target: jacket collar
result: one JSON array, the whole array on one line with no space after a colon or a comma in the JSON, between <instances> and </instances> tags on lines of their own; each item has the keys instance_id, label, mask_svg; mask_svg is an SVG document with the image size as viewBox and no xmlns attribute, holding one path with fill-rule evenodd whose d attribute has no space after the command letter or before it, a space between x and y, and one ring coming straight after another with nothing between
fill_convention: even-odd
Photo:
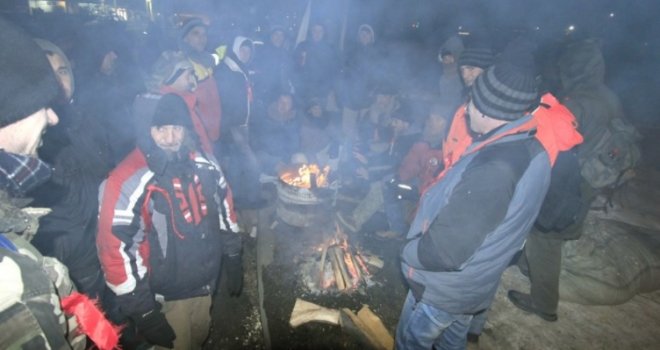
<instances>
[{"instance_id":1,"label":"jacket collar","mask_svg":"<svg viewBox=\"0 0 660 350\"><path fill-rule=\"evenodd\" d=\"M38 158L6 152L0 149L0 189L7 191L11 197L24 197L30 190L47 181L50 177L52 172L50 166Z\"/></svg>"},{"instance_id":2,"label":"jacket collar","mask_svg":"<svg viewBox=\"0 0 660 350\"><path fill-rule=\"evenodd\" d=\"M187 151L187 147L184 144L179 152L175 155L171 155L157 146L151 137L144 137L138 145L138 147L144 156L149 169L157 175L161 175L165 173L167 169L174 165L186 162L190 159L187 155L191 153Z\"/></svg>"}]
</instances>

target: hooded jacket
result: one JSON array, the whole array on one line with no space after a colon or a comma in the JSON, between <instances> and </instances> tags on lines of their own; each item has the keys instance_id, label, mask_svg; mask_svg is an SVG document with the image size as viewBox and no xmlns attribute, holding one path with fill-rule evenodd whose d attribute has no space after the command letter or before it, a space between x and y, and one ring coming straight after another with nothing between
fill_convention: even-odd
<instances>
[{"instance_id":1,"label":"hooded jacket","mask_svg":"<svg viewBox=\"0 0 660 350\"><path fill-rule=\"evenodd\" d=\"M253 93L252 84L248 69L245 64L238 59L240 47L246 42L252 47L252 41L242 36L238 36L234 39L232 47L225 57L216 77L218 91L223 102L223 122L221 132L223 137L228 137L231 129L243 125L248 125L251 117L253 101Z\"/></svg>"},{"instance_id":2,"label":"hooded jacket","mask_svg":"<svg viewBox=\"0 0 660 350\"><path fill-rule=\"evenodd\" d=\"M254 65L256 71L254 81L256 96L263 101L271 101L276 98L278 93L282 91L290 91L292 88L292 79L293 65L292 54L286 42L278 48L269 41L263 45L256 48L257 52L255 56ZM276 28L286 35L286 31L281 27ZM274 29L271 34L275 31Z\"/></svg>"},{"instance_id":3,"label":"hooded jacket","mask_svg":"<svg viewBox=\"0 0 660 350\"><path fill-rule=\"evenodd\" d=\"M343 68L343 81L342 88L337 92L343 104L352 109L359 110L368 107L372 99L371 92L376 86L378 81L381 77L383 70L383 61L384 53L375 41L375 34L373 28L367 24L360 25L357 34L364 30L371 33L372 37L372 41L366 44L367 45L357 42L349 53L345 58Z\"/></svg>"},{"instance_id":4,"label":"hooded jacket","mask_svg":"<svg viewBox=\"0 0 660 350\"><path fill-rule=\"evenodd\" d=\"M100 259L108 285L118 297L119 303L125 314L130 315L147 312L156 306L155 295L160 295L166 300L176 300L212 294L218 276L222 255L237 255L241 247L231 193L220 168L214 160L194 151L181 150L177 156L169 156L156 145L150 137L145 137L140 144L109 176L101 186L99 228L97 243Z\"/></svg>"},{"instance_id":5,"label":"hooded jacket","mask_svg":"<svg viewBox=\"0 0 660 350\"><path fill-rule=\"evenodd\" d=\"M402 252L402 269L416 298L451 313L472 314L487 308L492 301L502 273L515 253L522 248L526 237L538 213L549 184L551 165L560 149L572 147L582 140L570 120L570 113L565 117L551 119L529 115L505 125L468 143L461 149L453 148L453 160L422 196L417 214L408 233L409 240ZM464 117L464 111L458 115Z\"/></svg>"},{"instance_id":6,"label":"hooded jacket","mask_svg":"<svg viewBox=\"0 0 660 350\"><path fill-rule=\"evenodd\" d=\"M579 129L584 137L584 143L577 148L579 160L582 162L590 156L600 141L606 133L611 121L617 118L623 118L624 114L619 98L605 85L605 62L601 51L597 42L593 40L584 40L568 45L558 61L563 96L562 102L573 114L579 124Z\"/></svg>"},{"instance_id":7,"label":"hooded jacket","mask_svg":"<svg viewBox=\"0 0 660 350\"><path fill-rule=\"evenodd\" d=\"M314 42L311 38L299 44L294 51L294 55L296 62L295 72L296 76L296 91L301 95L308 98L315 97L321 97L325 98L334 87L334 84L341 67L341 63L336 49L324 38L319 42Z\"/></svg>"}]
</instances>

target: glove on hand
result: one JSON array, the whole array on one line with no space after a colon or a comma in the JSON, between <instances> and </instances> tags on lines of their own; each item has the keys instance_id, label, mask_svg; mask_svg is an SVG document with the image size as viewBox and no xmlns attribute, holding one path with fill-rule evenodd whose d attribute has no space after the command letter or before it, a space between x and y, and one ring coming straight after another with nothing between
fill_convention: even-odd
<instances>
[{"instance_id":1,"label":"glove on hand","mask_svg":"<svg viewBox=\"0 0 660 350\"><path fill-rule=\"evenodd\" d=\"M405 184L406 183L400 183L398 184L397 185L397 198L415 201L419 199L419 190L417 186Z\"/></svg>"},{"instance_id":2,"label":"glove on hand","mask_svg":"<svg viewBox=\"0 0 660 350\"><path fill-rule=\"evenodd\" d=\"M228 291L231 296L238 296L241 294L243 283L243 271L242 260L240 255L236 255L234 256L225 256L224 262L227 281L227 287Z\"/></svg>"},{"instance_id":3,"label":"glove on hand","mask_svg":"<svg viewBox=\"0 0 660 350\"><path fill-rule=\"evenodd\" d=\"M139 333L151 344L169 348L174 348L173 342L176 337L174 331L167 321L163 313L158 308L141 315L133 317L135 323Z\"/></svg>"}]
</instances>

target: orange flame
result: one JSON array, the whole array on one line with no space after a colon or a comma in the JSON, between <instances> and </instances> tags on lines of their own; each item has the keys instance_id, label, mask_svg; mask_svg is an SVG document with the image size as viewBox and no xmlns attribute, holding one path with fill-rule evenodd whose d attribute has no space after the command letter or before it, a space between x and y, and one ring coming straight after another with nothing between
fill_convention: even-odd
<instances>
[{"instance_id":1,"label":"orange flame","mask_svg":"<svg viewBox=\"0 0 660 350\"><path fill-rule=\"evenodd\" d=\"M330 166L326 166L322 169L316 164L302 164L299 168L285 171L280 174L280 179L289 185L302 188L311 188L312 174L316 179L316 187L327 187L328 183L327 179L330 170Z\"/></svg>"}]
</instances>

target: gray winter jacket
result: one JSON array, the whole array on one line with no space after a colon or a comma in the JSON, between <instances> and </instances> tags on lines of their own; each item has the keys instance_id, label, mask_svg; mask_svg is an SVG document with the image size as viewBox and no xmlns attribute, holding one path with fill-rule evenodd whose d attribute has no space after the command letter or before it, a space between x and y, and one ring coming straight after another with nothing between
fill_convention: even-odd
<instances>
[{"instance_id":1,"label":"gray winter jacket","mask_svg":"<svg viewBox=\"0 0 660 350\"><path fill-rule=\"evenodd\" d=\"M491 303L503 272L516 252L522 248L526 237L538 213L549 184L551 167L547 153L534 137L534 130L516 133L495 139L529 120L529 116L508 124L476 140L452 168L445 173L443 178L423 194L418 211L408 234L409 241L402 251L402 269L417 300L451 313L472 314L487 308Z\"/></svg>"}]
</instances>

